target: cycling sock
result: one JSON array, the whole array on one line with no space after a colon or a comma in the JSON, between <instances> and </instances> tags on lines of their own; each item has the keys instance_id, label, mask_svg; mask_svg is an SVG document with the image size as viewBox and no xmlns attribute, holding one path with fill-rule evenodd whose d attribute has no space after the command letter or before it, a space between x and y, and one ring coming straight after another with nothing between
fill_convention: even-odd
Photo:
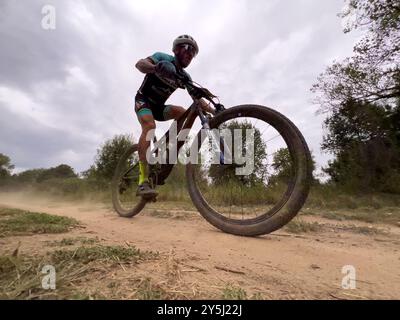
<instances>
[{"instance_id":1,"label":"cycling sock","mask_svg":"<svg viewBox=\"0 0 400 320\"><path fill-rule=\"evenodd\" d=\"M139 161L139 169L140 171L139 180L138 184L140 185L148 181L148 176L147 163L142 161Z\"/></svg>"}]
</instances>

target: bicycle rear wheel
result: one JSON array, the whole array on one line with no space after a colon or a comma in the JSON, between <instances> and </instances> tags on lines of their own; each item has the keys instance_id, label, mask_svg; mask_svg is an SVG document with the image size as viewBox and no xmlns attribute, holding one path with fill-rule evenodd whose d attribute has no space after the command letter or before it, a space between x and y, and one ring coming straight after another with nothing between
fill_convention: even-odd
<instances>
[{"instance_id":1,"label":"bicycle rear wheel","mask_svg":"<svg viewBox=\"0 0 400 320\"><path fill-rule=\"evenodd\" d=\"M303 205L308 195L312 176L310 153L304 138L295 125L287 118L275 110L260 105L240 105L226 110L210 120L210 129L228 129L235 138L234 131L239 130L242 134L233 144L241 141L242 145L237 150L232 147L233 155L232 164L221 164L206 160L199 164L189 163L186 169L188 188L193 203L205 219L216 227L225 232L237 235L248 236L255 236L269 233L282 227L296 215ZM237 174L237 170L244 167L242 163L238 164L235 157L239 153L245 152L251 149L251 140L254 147L252 172ZM201 138L201 131L197 137L198 149L201 154ZM223 148L227 139L221 139L219 148ZM251 133L243 139L246 129ZM205 148L207 154L209 149Z\"/></svg>"},{"instance_id":2,"label":"bicycle rear wheel","mask_svg":"<svg viewBox=\"0 0 400 320\"><path fill-rule=\"evenodd\" d=\"M119 161L113 177L111 188L112 188L112 200L114 208L121 217L132 217L138 214L143 209L147 202L141 197L136 197L136 191L139 174L139 168L138 145L136 144L129 147Z\"/></svg>"}]
</instances>

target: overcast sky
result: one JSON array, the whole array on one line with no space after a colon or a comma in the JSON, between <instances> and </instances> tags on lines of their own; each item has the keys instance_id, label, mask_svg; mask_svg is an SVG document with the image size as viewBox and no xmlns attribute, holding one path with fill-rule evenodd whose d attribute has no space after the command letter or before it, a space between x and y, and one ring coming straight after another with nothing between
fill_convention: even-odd
<instances>
[{"instance_id":1,"label":"overcast sky","mask_svg":"<svg viewBox=\"0 0 400 320\"><path fill-rule=\"evenodd\" d=\"M274 108L289 117L301 130L314 154L319 166L325 165L330 156L320 152L320 144L323 136L322 121L325 116L315 116L318 107L311 102L313 95L309 90L319 74L335 59L339 60L352 54L352 48L356 40L356 34L343 34L341 20L337 16L344 6L344 0L246 0L211 1L179 0L174 1L94 0L82 1L72 0L46 1L32 0L26 1L0 0L0 152L9 156L17 171L42 167L46 168L65 163L70 165L78 172L88 169L93 162L98 147L106 140L117 134L131 133L137 138L141 132L134 110L133 98L144 76L133 67L137 60L148 56L157 51L171 53L172 42L179 34L190 34L197 40L201 52L187 69L192 78L217 94L226 107L246 103L262 104ZM50 4L56 9L56 30L45 30L42 25L42 6ZM184 90L179 90L169 99L171 103L187 106L192 102ZM166 130L168 123L158 123L160 130Z\"/></svg>"}]
</instances>

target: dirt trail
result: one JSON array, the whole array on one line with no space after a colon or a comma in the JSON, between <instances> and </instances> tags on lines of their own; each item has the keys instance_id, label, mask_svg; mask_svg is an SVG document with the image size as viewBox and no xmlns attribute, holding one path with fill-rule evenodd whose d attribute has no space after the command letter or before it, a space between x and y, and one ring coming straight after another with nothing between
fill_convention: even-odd
<instances>
[{"instance_id":1,"label":"dirt trail","mask_svg":"<svg viewBox=\"0 0 400 320\"><path fill-rule=\"evenodd\" d=\"M215 298L227 284L232 284L245 290L249 293L260 293L264 298L285 299L386 299L400 299L400 243L398 227L387 227L390 233L385 235L365 235L344 231L335 230L294 235L281 230L269 235L255 238L245 238L222 233L210 225L199 215L191 214L185 219L153 217L150 209L146 209L139 215L131 219L120 218L110 208L100 204L78 203L62 203L40 199L29 199L21 195L0 195L0 205L72 217L82 222L85 227L71 232L76 235L88 235L97 236L105 242L113 244L132 244L143 250L158 251L166 257L165 264L174 262L178 274L176 286L200 292L199 298ZM18 237L18 239L0 239L2 250L11 249L17 240L22 242L22 247L26 250L40 250L47 239L61 239L60 235L39 235L34 243L30 237ZM346 290L342 288L342 268L346 265L353 265L356 270L356 289ZM148 265L139 271L143 274L147 273L162 280L165 275L165 265ZM322 223L333 223L317 217L305 218Z\"/></svg>"}]
</instances>

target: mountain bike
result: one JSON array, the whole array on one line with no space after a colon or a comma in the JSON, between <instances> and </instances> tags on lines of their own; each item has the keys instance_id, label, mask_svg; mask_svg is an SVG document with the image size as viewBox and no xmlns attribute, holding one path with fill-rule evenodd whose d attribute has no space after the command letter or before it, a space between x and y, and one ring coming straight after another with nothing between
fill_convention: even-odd
<instances>
[{"instance_id":1,"label":"mountain bike","mask_svg":"<svg viewBox=\"0 0 400 320\"><path fill-rule=\"evenodd\" d=\"M204 218L211 224L226 233L243 236L256 236L273 232L288 223L301 209L308 195L312 176L310 152L303 136L296 126L286 117L277 111L261 105L249 104L225 108L216 96L207 89L183 76L177 76L192 98L193 103L177 121L176 126L178 134L183 130L190 131L196 119L200 118L201 128L191 143L189 150L206 154L202 163L187 162L185 170L188 191L193 204ZM156 198L136 197L136 191L139 173L138 156L138 147L135 143L123 155L118 162L112 182L112 200L114 209L121 217L132 217L138 214L148 203L156 201ZM165 183L175 164L166 162L149 165L149 180L154 188ZM244 175L236 174L237 170L244 167L243 163L223 162L228 159L252 146L247 141L253 142L253 171ZM239 130L239 133L250 129L250 138L238 135L241 146L235 149L221 136L215 136L215 130ZM166 159L170 149L163 150L156 144L160 141L170 143L170 129L160 140L152 139L153 148L150 153L156 155L162 152ZM212 104L217 112L215 116L204 113L198 101L203 98ZM211 148L201 146L210 141L220 154L219 161L211 161L207 154ZM174 141L177 151L181 150L186 141Z\"/></svg>"}]
</instances>

